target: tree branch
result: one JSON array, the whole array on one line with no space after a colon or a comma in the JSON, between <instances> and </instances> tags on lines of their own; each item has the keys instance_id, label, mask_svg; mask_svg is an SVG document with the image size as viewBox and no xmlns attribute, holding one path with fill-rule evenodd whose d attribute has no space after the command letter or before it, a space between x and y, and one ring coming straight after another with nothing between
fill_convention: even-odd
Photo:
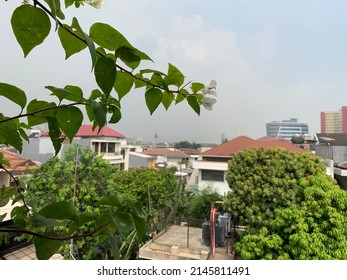
<instances>
[{"instance_id":1,"label":"tree branch","mask_svg":"<svg viewBox=\"0 0 347 280\"><path fill-rule=\"evenodd\" d=\"M56 109L68 108L69 107L79 105L88 105L88 103L78 102L74 102L76 103L66 104L60 105L52 107L42 109L32 112L24 114L20 114L16 116L7 118L2 120L0 120L0 124L3 123L21 118L29 116L33 116L36 114L51 110Z\"/></svg>"},{"instance_id":2,"label":"tree branch","mask_svg":"<svg viewBox=\"0 0 347 280\"><path fill-rule=\"evenodd\" d=\"M61 241L65 241L73 239L83 238L86 237L95 236L99 230L100 230L110 224L110 220L109 222L105 224L90 232L85 233L81 234L77 234L70 236L64 237L54 236L50 236L24 229L18 228L9 228L3 227L5 228L0 228L0 232L9 233L20 233L38 237L51 240Z\"/></svg>"}]
</instances>

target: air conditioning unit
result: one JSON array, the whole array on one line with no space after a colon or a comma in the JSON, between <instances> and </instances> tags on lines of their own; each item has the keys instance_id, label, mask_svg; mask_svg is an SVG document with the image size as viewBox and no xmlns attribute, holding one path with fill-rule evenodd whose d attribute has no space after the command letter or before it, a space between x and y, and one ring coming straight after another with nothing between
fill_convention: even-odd
<instances>
[{"instance_id":1,"label":"air conditioning unit","mask_svg":"<svg viewBox=\"0 0 347 280\"><path fill-rule=\"evenodd\" d=\"M226 235L225 228L226 230L225 226L223 226L217 223L216 225L215 223L215 245L220 246L226 245L225 244L225 237ZM210 226L210 222L207 221L202 224L202 238L205 245L209 246L211 242Z\"/></svg>"}]
</instances>

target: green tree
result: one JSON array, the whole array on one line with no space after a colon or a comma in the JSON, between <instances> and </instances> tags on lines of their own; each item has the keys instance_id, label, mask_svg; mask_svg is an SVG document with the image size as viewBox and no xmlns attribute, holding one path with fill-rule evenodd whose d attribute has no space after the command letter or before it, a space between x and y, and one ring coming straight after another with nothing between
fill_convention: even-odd
<instances>
[{"instance_id":1,"label":"green tree","mask_svg":"<svg viewBox=\"0 0 347 280\"><path fill-rule=\"evenodd\" d=\"M301 198L299 202L275 210L274 217L267 227L261 227L249 234L247 233L236 246L236 251L240 254L243 259L286 259L307 260L318 259L322 260L339 259L347 259L347 192L340 189L332 179L323 175L319 175L302 179L298 188L298 196Z\"/></svg>"},{"instance_id":2,"label":"green tree","mask_svg":"<svg viewBox=\"0 0 347 280\"><path fill-rule=\"evenodd\" d=\"M121 99L135 88L143 88L146 105L151 115L160 105L167 109L172 105L185 101L198 115L202 106L210 110L215 101L210 95L215 95L216 82L214 80L209 86L196 82L186 82L184 76L180 70L169 62L166 73L153 69L140 69L141 61L153 61L149 56L136 48L117 30L106 23L96 22L86 31L79 23L78 19L74 17L71 23L64 22L65 18L64 11L73 5L79 7L88 2L98 8L101 1L65 0L43 0L24 1L13 12L10 25L3 28L11 28L16 39L26 57L55 30L67 58L84 50L89 51L96 88L87 94L79 86L70 84L65 86L44 85L56 101L38 100L29 100L25 90L5 82L0 82L0 97L17 105L20 109L20 114L7 116L0 112L0 144L11 145L21 153L23 141L30 141L25 131L36 125L48 124L50 138L57 154L65 138L72 141L84 119L83 109L87 112L88 120L96 127L101 128L108 123L117 123L121 118ZM99 202L108 207L117 209L109 212L109 216L101 215L89 215L78 210L72 201L47 202L38 212L33 214L23 198L27 186L18 184L17 188L2 187L0 193L1 205L5 205L9 199L22 202L23 206L15 208L12 213L16 225L15 229L0 228L0 232L18 231L32 237L39 258L49 258L66 240L82 238L93 235L112 236L112 232L119 231L126 240L141 239L144 233L143 214L135 205L112 196ZM81 228L86 222L94 223L95 231L85 233ZM9 164L0 152L0 167L7 172L6 168ZM66 229L58 234L54 229L63 223ZM112 242L113 256L118 256L116 242ZM123 228L130 229L136 227L130 234ZM126 214L130 207L132 211ZM129 250L124 255L129 256ZM0 221L6 216L2 215Z\"/></svg>"},{"instance_id":3,"label":"green tree","mask_svg":"<svg viewBox=\"0 0 347 280\"><path fill-rule=\"evenodd\" d=\"M69 147L62 159L54 158L50 159L38 169L34 171L28 183L28 189L27 194L30 195L27 200L28 206L35 212L48 204L58 202L71 201L78 211L86 213L96 214L103 210L97 204L100 199L108 195L107 188L107 181L110 176L117 171L117 168L110 164L100 156L96 156L93 151L89 147L82 149L81 145L74 145ZM78 258L87 259L93 258L93 250L97 245L98 237L89 237L84 240L77 240L74 244ZM95 229L92 225L87 224L80 228L85 231L90 231ZM69 255L69 246L67 245L62 249L65 256Z\"/></svg>"},{"instance_id":4,"label":"green tree","mask_svg":"<svg viewBox=\"0 0 347 280\"><path fill-rule=\"evenodd\" d=\"M246 226L249 230L266 226L273 220L274 216L275 210L295 204L301 201L301 197L298 195L301 188L300 180L304 178L308 178L317 174L325 174L325 167L319 158L309 153L303 153L289 152L283 149L270 149L256 148L244 150L234 155L232 159L229 161L227 179L229 186L231 190L228 194L225 203L231 214L238 219L240 224Z\"/></svg>"},{"instance_id":5,"label":"green tree","mask_svg":"<svg viewBox=\"0 0 347 280\"><path fill-rule=\"evenodd\" d=\"M190 196L188 204L187 205L185 213L186 217L193 220L194 219L204 220L205 219L209 220L210 215L210 211L212 204L212 202L218 201L222 201L223 200L223 196L221 195L213 189L211 188L206 188L202 190L193 192ZM219 205L215 205L215 206L220 207Z\"/></svg>"},{"instance_id":6,"label":"green tree","mask_svg":"<svg viewBox=\"0 0 347 280\"><path fill-rule=\"evenodd\" d=\"M184 190L183 186L179 185L178 181L174 174L176 169L157 169L139 168L140 169L122 170L115 173L111 176L108 182L108 191L111 193L118 193L125 197L129 198L136 202L140 202L147 211L151 217L150 223L160 227L165 226L169 216L173 220L182 213L184 205Z\"/></svg>"},{"instance_id":7,"label":"green tree","mask_svg":"<svg viewBox=\"0 0 347 280\"><path fill-rule=\"evenodd\" d=\"M174 147L174 148L178 149L185 148L191 148L196 149L201 147L201 144L198 144L194 142L190 142L185 140L186 141L181 141L175 144Z\"/></svg>"}]
</instances>

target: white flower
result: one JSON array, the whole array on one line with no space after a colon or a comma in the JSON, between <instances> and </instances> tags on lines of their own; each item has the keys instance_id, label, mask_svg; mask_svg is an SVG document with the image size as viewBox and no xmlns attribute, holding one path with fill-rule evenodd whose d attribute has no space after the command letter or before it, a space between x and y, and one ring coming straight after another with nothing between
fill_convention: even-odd
<instances>
[{"instance_id":1,"label":"white flower","mask_svg":"<svg viewBox=\"0 0 347 280\"><path fill-rule=\"evenodd\" d=\"M208 97L203 97L200 102L201 102L201 104L206 108L204 109L211 110L212 110L213 105L216 103L216 99Z\"/></svg>"},{"instance_id":2,"label":"white flower","mask_svg":"<svg viewBox=\"0 0 347 280\"><path fill-rule=\"evenodd\" d=\"M209 86L204 88L202 93L204 96L208 95L212 95L217 96L217 94L215 90L217 85L217 82L215 80L211 80L210 84Z\"/></svg>"},{"instance_id":3,"label":"white flower","mask_svg":"<svg viewBox=\"0 0 347 280\"><path fill-rule=\"evenodd\" d=\"M102 8L102 7L104 3L104 1L102 0L85 0L86 4L87 3L95 8L99 9Z\"/></svg>"},{"instance_id":4,"label":"white flower","mask_svg":"<svg viewBox=\"0 0 347 280\"><path fill-rule=\"evenodd\" d=\"M209 97L212 96L210 95L217 97L217 94L215 90L217 85L217 83L215 80L211 80L210 85L202 90L203 97L200 102L207 110L212 110L213 105L218 101L214 98Z\"/></svg>"}]
</instances>

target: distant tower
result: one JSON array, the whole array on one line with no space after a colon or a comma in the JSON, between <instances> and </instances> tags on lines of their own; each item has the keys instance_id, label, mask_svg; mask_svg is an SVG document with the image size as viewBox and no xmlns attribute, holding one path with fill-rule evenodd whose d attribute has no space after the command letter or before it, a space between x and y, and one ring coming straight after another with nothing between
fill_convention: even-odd
<instances>
[{"instance_id":1,"label":"distant tower","mask_svg":"<svg viewBox=\"0 0 347 280\"><path fill-rule=\"evenodd\" d=\"M154 139L155 143L154 141L155 146L156 146L158 142L157 142L159 138L159 137L157 133L156 131L154 135Z\"/></svg>"}]
</instances>

